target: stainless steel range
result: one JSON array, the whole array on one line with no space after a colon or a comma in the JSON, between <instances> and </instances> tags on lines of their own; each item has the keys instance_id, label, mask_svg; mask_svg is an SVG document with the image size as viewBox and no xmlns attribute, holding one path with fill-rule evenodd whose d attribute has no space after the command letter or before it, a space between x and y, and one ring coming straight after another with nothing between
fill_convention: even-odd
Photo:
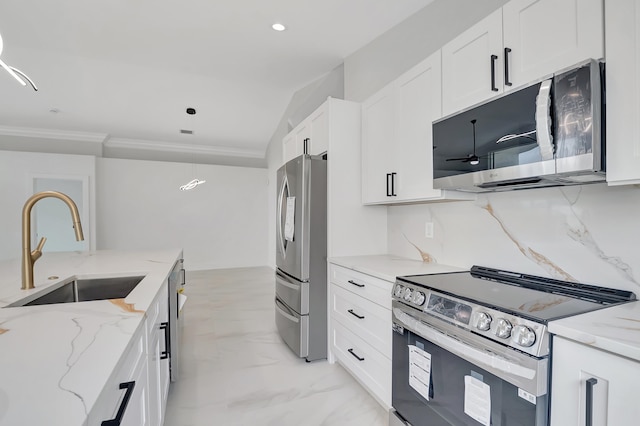
<instances>
[{"instance_id":1,"label":"stainless steel range","mask_svg":"<svg viewBox=\"0 0 640 426\"><path fill-rule=\"evenodd\" d=\"M547 327L549 321L635 300L635 295L631 292L475 266L468 272L398 277L393 290L393 356L391 425L434 426L484 425L501 426L517 425L548 426L549 403L549 369L550 339Z\"/></svg>"}]
</instances>

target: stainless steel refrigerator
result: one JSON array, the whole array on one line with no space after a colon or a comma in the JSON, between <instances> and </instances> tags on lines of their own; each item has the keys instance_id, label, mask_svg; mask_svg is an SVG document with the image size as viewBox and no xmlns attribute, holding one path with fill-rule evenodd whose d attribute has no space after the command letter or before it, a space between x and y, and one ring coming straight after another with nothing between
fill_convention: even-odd
<instances>
[{"instance_id":1,"label":"stainless steel refrigerator","mask_svg":"<svg viewBox=\"0 0 640 426\"><path fill-rule=\"evenodd\" d=\"M326 358L327 354L327 266L326 262L327 244L327 173L326 160L317 156L303 155L289 161L277 171L276 258L275 320L280 336L297 355L310 361Z\"/></svg>"}]
</instances>

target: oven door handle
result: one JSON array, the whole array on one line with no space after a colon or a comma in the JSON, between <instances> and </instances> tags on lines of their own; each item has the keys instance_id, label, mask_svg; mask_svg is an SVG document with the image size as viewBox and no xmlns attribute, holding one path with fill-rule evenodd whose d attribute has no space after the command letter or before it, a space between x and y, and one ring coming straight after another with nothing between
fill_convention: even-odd
<instances>
[{"instance_id":1,"label":"oven door handle","mask_svg":"<svg viewBox=\"0 0 640 426\"><path fill-rule=\"evenodd\" d=\"M436 344L444 349L472 362L482 365L486 365L503 372L530 380L534 378L536 374L535 370L517 364L495 354L492 354L478 348L460 340L454 338L432 327L427 325L398 309L394 307L393 312L395 317L407 328L426 339Z\"/></svg>"}]
</instances>

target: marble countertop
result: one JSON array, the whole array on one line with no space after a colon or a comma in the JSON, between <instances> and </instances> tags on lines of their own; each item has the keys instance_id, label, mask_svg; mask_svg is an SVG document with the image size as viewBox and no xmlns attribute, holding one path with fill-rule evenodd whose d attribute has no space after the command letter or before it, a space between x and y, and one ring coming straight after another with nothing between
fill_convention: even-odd
<instances>
[{"instance_id":1,"label":"marble countertop","mask_svg":"<svg viewBox=\"0 0 640 426\"><path fill-rule=\"evenodd\" d=\"M570 339L583 344L635 360L640 362L640 301L636 301L555 321L550 322L548 326L550 332L556 335Z\"/></svg>"},{"instance_id":2,"label":"marble countertop","mask_svg":"<svg viewBox=\"0 0 640 426\"><path fill-rule=\"evenodd\" d=\"M87 416L139 327L143 324L146 313L162 284L169 275L175 262L182 257L182 250L158 251L105 251L62 253L46 253L36 263L34 271L35 290L20 290L20 260L0 262L0 349L0 425L51 425L70 426L86 424ZM128 276L142 275L146 276L125 299L107 300L23 307L5 307L10 304L72 278L96 278L108 276Z\"/></svg>"},{"instance_id":3,"label":"marble countertop","mask_svg":"<svg viewBox=\"0 0 640 426\"><path fill-rule=\"evenodd\" d=\"M443 273L450 272L465 271L462 268L434 263L427 263L417 260L409 259L385 254L383 255L353 256L345 257L337 257L329 258L328 262L338 265L360 272L391 282L395 282L396 276Z\"/></svg>"}]
</instances>

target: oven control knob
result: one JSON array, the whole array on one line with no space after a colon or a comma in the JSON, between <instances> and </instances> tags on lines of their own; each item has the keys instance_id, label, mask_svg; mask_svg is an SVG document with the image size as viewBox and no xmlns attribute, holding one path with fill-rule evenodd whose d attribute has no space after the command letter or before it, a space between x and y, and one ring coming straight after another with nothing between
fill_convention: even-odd
<instances>
[{"instance_id":1,"label":"oven control knob","mask_svg":"<svg viewBox=\"0 0 640 426\"><path fill-rule=\"evenodd\" d=\"M495 331L495 335L500 338L506 339L510 337L511 335L512 327L511 323L507 320L503 318L499 318L497 321L497 325Z\"/></svg>"},{"instance_id":2,"label":"oven control knob","mask_svg":"<svg viewBox=\"0 0 640 426\"><path fill-rule=\"evenodd\" d=\"M517 344L524 347L531 347L535 343L536 339L536 335L534 331L530 328L523 325L519 325L514 328L514 333L515 339Z\"/></svg>"},{"instance_id":3,"label":"oven control knob","mask_svg":"<svg viewBox=\"0 0 640 426\"><path fill-rule=\"evenodd\" d=\"M478 320L476 326L479 330L486 331L490 329L492 318L488 313L484 312L480 312L478 315Z\"/></svg>"},{"instance_id":4,"label":"oven control knob","mask_svg":"<svg viewBox=\"0 0 640 426\"><path fill-rule=\"evenodd\" d=\"M420 306L424 304L425 300L425 295L423 292L419 291L415 291L413 294L413 298L412 302L417 305Z\"/></svg>"},{"instance_id":5,"label":"oven control knob","mask_svg":"<svg viewBox=\"0 0 640 426\"><path fill-rule=\"evenodd\" d=\"M405 288L404 291L403 297L405 301L410 302L412 298L412 290L409 288Z\"/></svg>"},{"instance_id":6,"label":"oven control knob","mask_svg":"<svg viewBox=\"0 0 640 426\"><path fill-rule=\"evenodd\" d=\"M403 290L404 288L402 285L398 284L396 284L394 291L394 296L398 298L401 298L403 294Z\"/></svg>"}]
</instances>

